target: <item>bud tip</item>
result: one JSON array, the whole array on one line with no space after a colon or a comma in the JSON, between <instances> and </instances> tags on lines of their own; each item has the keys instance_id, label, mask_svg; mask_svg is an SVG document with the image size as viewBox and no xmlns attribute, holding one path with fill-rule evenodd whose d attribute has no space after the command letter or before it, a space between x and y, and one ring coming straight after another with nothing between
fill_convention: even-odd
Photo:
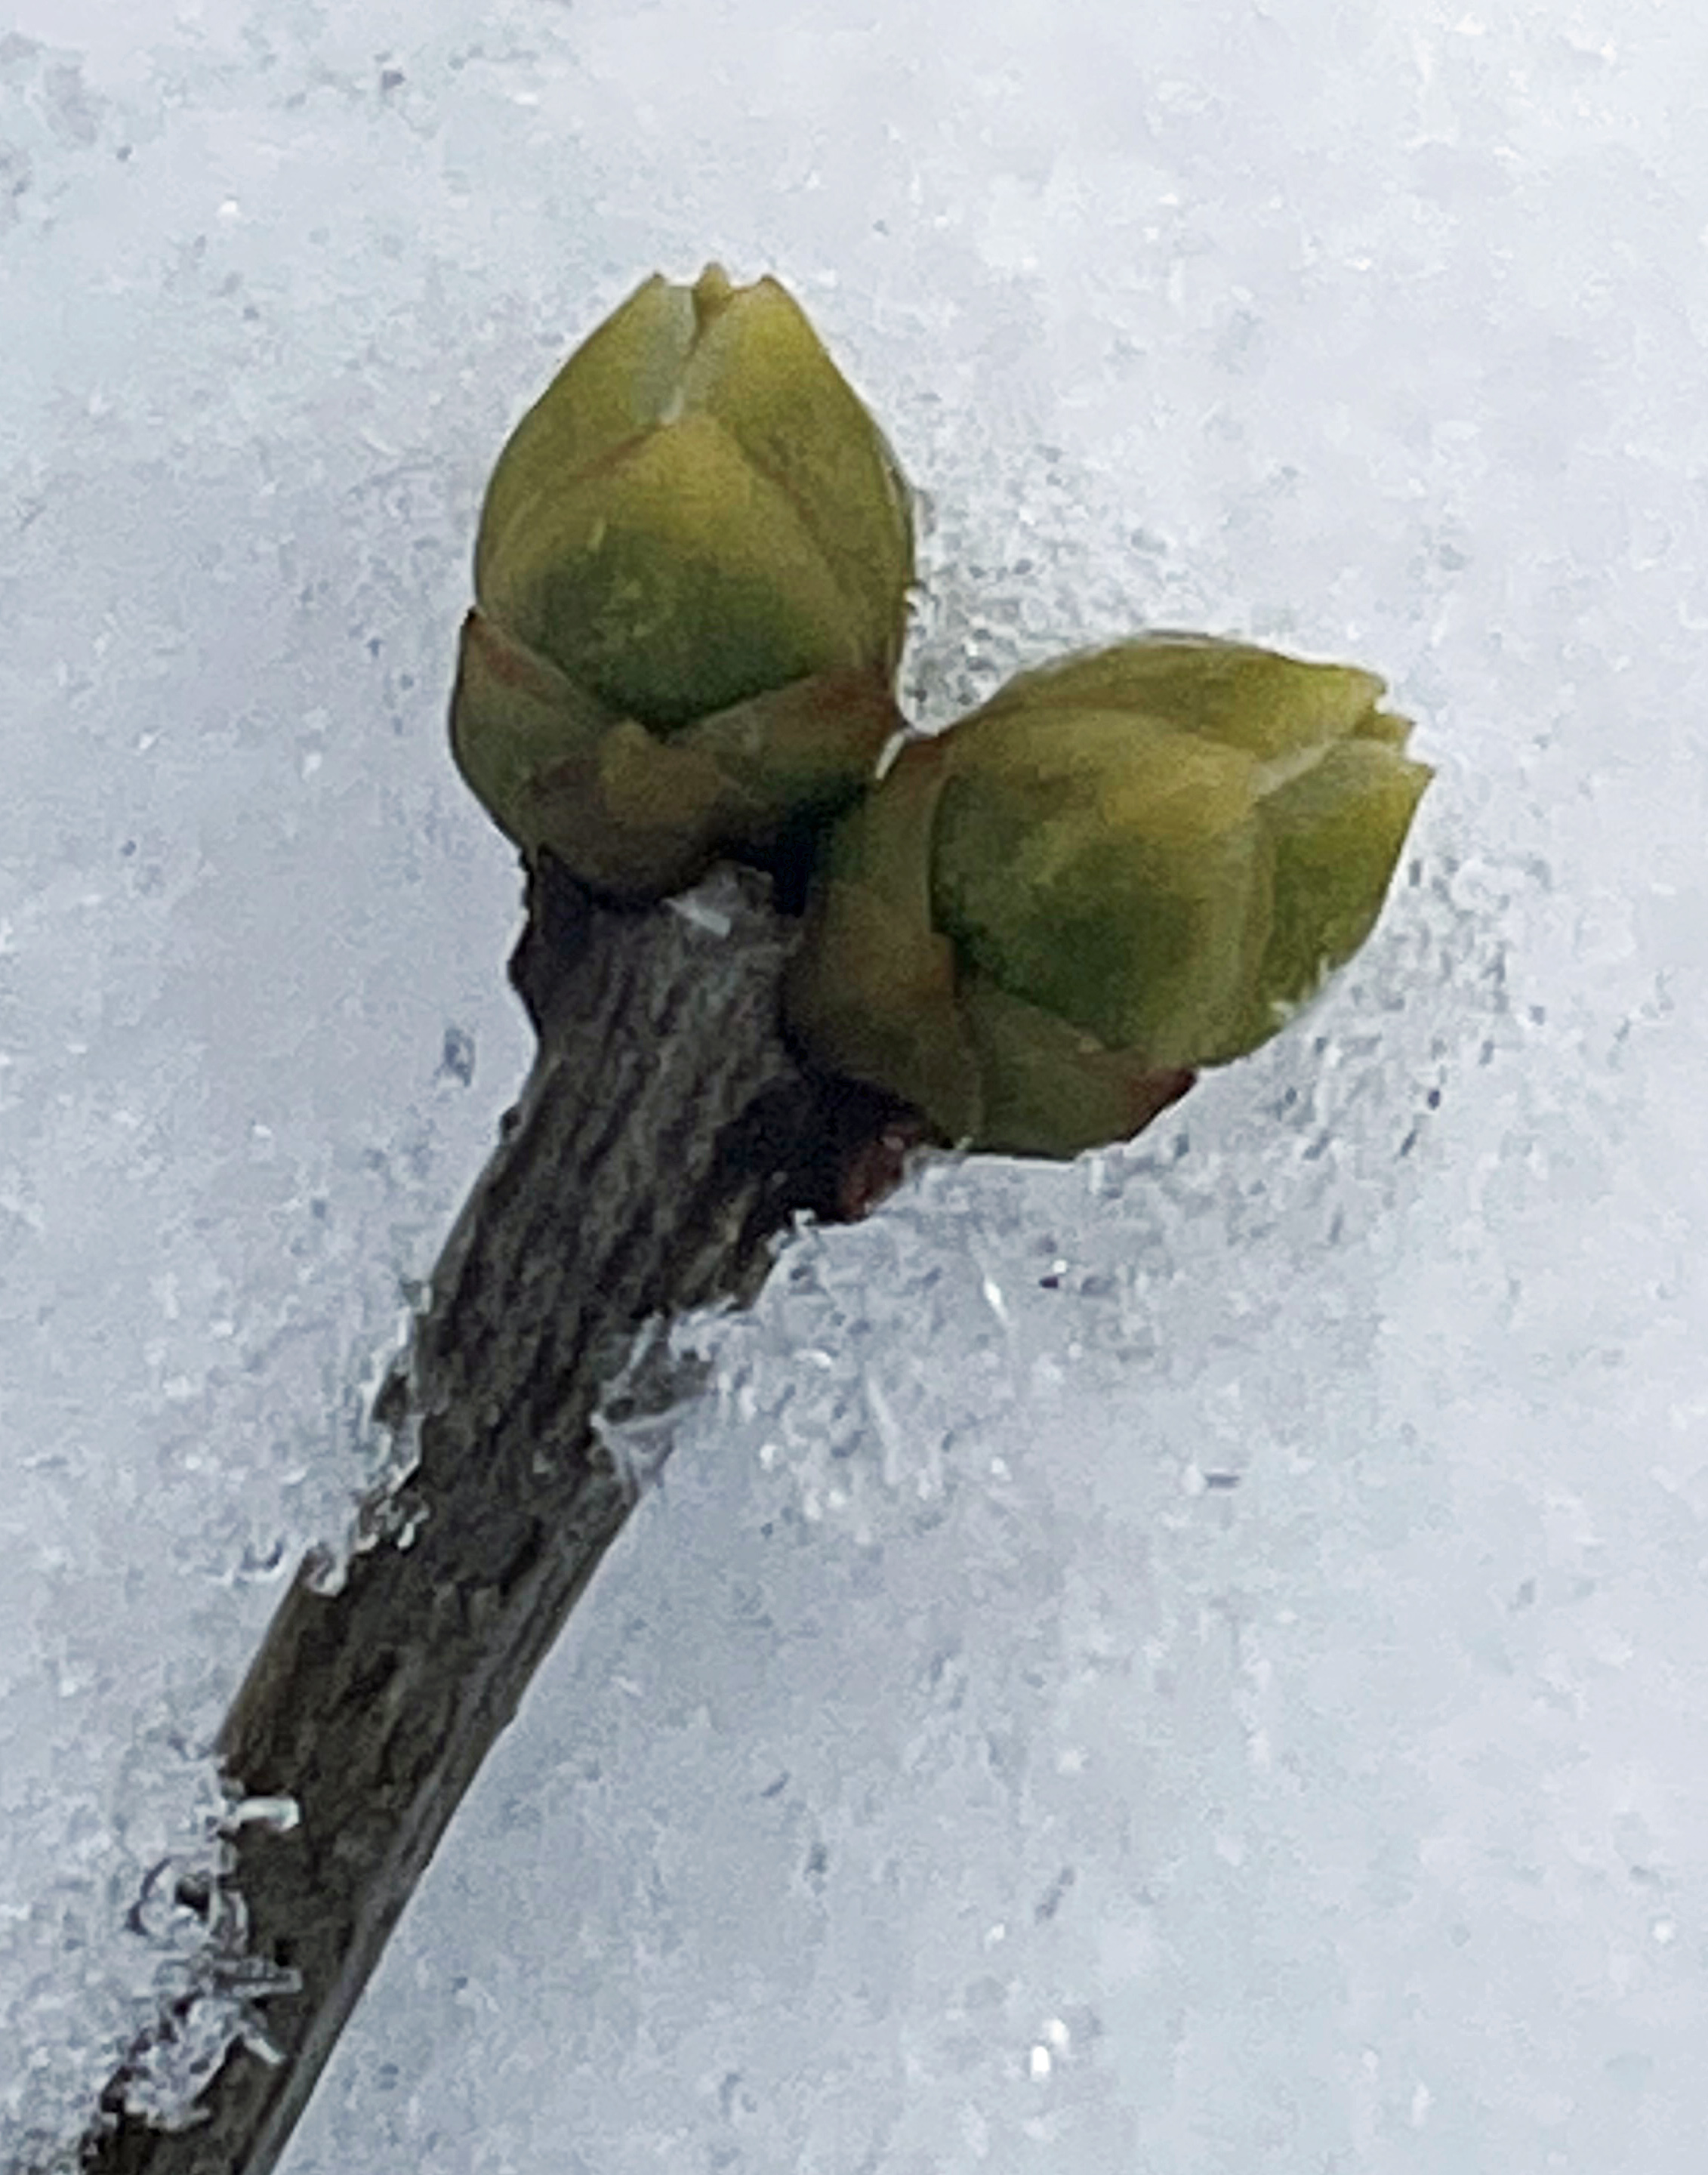
<instances>
[{"instance_id":1,"label":"bud tip","mask_svg":"<svg viewBox=\"0 0 1708 2175\"><path fill-rule=\"evenodd\" d=\"M697 328L703 334L715 318L730 302L735 291L724 268L715 262L707 264L692 288L692 301Z\"/></svg>"}]
</instances>

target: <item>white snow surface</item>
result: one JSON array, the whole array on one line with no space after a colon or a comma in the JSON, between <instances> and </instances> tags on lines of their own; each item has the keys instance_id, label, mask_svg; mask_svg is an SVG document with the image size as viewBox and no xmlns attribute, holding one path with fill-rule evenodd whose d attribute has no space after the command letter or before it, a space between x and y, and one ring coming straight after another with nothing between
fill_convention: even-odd
<instances>
[{"instance_id":1,"label":"white snow surface","mask_svg":"<svg viewBox=\"0 0 1708 2175\"><path fill-rule=\"evenodd\" d=\"M1241 634L1382 670L1439 774L1378 938L1311 1016L1125 1148L1060 1169L979 1159L931 1167L865 1226L802 1236L751 1317L705 1326L718 1380L457 1820L286 2156L284 2175L1696 2175L1708 2130L1708 1183L1704 1164L1708 518L1707 16L1680 7L1564 0L1472 12L1428 0L12 0L0 54L0 2165L78 2129L111 2060L195 1943L123 1923L149 1867L209 1847L211 1732L301 1551L338 1532L371 1465L363 1401L528 1062L529 1037L502 974L518 906L512 860L449 767L442 713L480 489L504 432L568 346L648 272L777 271L803 299L927 496L927 569L907 697L940 723L1023 662L1153 624Z\"/></svg>"}]
</instances>

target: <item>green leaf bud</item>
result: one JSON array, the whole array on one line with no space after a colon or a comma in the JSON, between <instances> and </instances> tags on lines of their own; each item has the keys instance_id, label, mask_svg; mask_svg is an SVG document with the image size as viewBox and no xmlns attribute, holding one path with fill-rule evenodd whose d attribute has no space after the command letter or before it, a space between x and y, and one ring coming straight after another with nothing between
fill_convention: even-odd
<instances>
[{"instance_id":1,"label":"green leaf bud","mask_svg":"<svg viewBox=\"0 0 1708 2175\"><path fill-rule=\"evenodd\" d=\"M621 892L653 895L689 881L717 854L761 854L794 820L834 810L861 790L897 720L892 696L914 566L910 496L887 443L792 298L773 279L739 290L713 265L689 289L651 278L574 353L505 446L485 493L475 552L475 609L465 624L452 713L453 751L465 778L503 829L530 853L548 847L587 881Z\"/></svg>"},{"instance_id":2,"label":"green leaf bud","mask_svg":"<svg viewBox=\"0 0 1708 2175\"><path fill-rule=\"evenodd\" d=\"M917 1104L946 1138L1016 1153L1062 1157L1135 1133L1188 1085L1196 1069L1246 1055L1276 1033L1370 934L1429 772L1403 752L1410 726L1379 708L1383 684L1370 675L1202 637L1136 640L1022 675L943 735L905 747L877 789L838 823L817 876L789 1000L793 1024L817 1060Z\"/></svg>"}]
</instances>

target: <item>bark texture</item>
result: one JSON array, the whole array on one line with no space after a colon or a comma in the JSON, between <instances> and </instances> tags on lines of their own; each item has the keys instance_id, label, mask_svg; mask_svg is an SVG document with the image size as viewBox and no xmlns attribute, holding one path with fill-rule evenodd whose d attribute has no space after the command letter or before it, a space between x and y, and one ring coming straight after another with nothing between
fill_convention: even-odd
<instances>
[{"instance_id":1,"label":"bark texture","mask_svg":"<svg viewBox=\"0 0 1708 2175\"><path fill-rule=\"evenodd\" d=\"M686 1309L751 1299L769 1266L772 1239L800 1212L854 1213L898 1161L907 1128L894 1104L801 1068L779 1034L778 992L794 925L773 910L766 879L730 874L712 907L624 912L596 902L548 865L511 972L541 1038L530 1080L432 1275L430 1304L377 1408L403 1451L398 1480L366 1505L344 1573L307 1563L284 1600L223 1728L219 1749L235 1799L231 1871L204 1905L233 1922L223 1998L250 1993L252 2029L235 2039L200 2101L196 2126L163 2131L138 2113L136 2085L162 2034L197 2029L190 1999L140 2041L111 2080L80 2165L101 2175L257 2175L273 2168L388 1937L464 1793L626 1516L632 1494L594 1428L595 1412L664 1410L685 1391L659 1331Z\"/></svg>"}]
</instances>

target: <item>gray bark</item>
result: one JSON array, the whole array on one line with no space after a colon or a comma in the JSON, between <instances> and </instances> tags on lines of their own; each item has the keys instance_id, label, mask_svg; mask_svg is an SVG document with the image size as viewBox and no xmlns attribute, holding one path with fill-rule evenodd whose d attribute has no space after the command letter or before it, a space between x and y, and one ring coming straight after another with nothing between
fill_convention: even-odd
<instances>
[{"instance_id":1,"label":"gray bark","mask_svg":"<svg viewBox=\"0 0 1708 2175\"><path fill-rule=\"evenodd\" d=\"M285 1597L222 1728L219 1749L234 1799L282 1802L233 1822L228 1870L209 1892L178 1899L230 1922L223 1991L250 1996L253 2029L233 2040L188 2129L153 2128L134 2090L163 2034L192 2029L187 1999L139 2041L111 2078L80 2163L101 2175L260 2175L274 2167L388 1937L466 1789L626 1516L632 1499L594 1422L620 1368L631 1406L664 1407L683 1389L652 1326L719 1299L745 1304L763 1282L773 1238L801 1212L854 1214L894 1170L908 1129L893 1104L802 1069L778 1032L778 983L793 936L759 876L729 877L724 930L668 908L626 912L599 903L549 869L512 970L541 1036L532 1077L433 1273L428 1308L376 1409L414 1462L367 1505L341 1580L308 1563Z\"/></svg>"}]
</instances>

